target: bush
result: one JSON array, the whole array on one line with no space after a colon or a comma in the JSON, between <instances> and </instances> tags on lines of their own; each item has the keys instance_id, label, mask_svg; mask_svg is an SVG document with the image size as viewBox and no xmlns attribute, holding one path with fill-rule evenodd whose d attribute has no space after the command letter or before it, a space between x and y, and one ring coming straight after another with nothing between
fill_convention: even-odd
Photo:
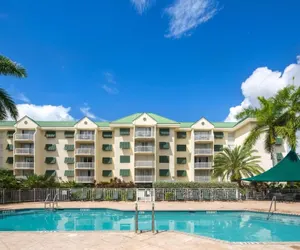
<instances>
[{"instance_id":1,"label":"bush","mask_svg":"<svg viewBox=\"0 0 300 250\"><path fill-rule=\"evenodd\" d=\"M155 182L153 185L154 188L236 188L239 186L235 183L227 182Z\"/></svg>"},{"instance_id":2,"label":"bush","mask_svg":"<svg viewBox=\"0 0 300 250\"><path fill-rule=\"evenodd\" d=\"M165 195L165 199L166 201L170 201L174 200L174 196L172 192L166 192Z\"/></svg>"}]
</instances>

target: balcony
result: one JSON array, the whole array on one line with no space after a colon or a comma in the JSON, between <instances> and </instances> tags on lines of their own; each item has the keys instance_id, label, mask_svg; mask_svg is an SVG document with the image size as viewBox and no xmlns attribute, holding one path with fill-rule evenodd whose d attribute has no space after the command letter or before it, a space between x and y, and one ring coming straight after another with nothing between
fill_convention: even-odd
<instances>
[{"instance_id":1,"label":"balcony","mask_svg":"<svg viewBox=\"0 0 300 250\"><path fill-rule=\"evenodd\" d=\"M34 140L34 134L15 134L15 140L24 140L29 141L27 140L32 141Z\"/></svg>"},{"instance_id":2,"label":"balcony","mask_svg":"<svg viewBox=\"0 0 300 250\"><path fill-rule=\"evenodd\" d=\"M212 162L195 162L194 164L194 168L197 169L211 169L213 165L212 166Z\"/></svg>"},{"instance_id":3,"label":"balcony","mask_svg":"<svg viewBox=\"0 0 300 250\"><path fill-rule=\"evenodd\" d=\"M76 180L77 183L94 183L94 176L77 176L75 180Z\"/></svg>"},{"instance_id":4,"label":"balcony","mask_svg":"<svg viewBox=\"0 0 300 250\"><path fill-rule=\"evenodd\" d=\"M33 155L34 153L34 148L16 148L15 150L15 154L22 155Z\"/></svg>"},{"instance_id":5,"label":"balcony","mask_svg":"<svg viewBox=\"0 0 300 250\"><path fill-rule=\"evenodd\" d=\"M153 131L135 131L135 138L153 138L154 136L154 135Z\"/></svg>"},{"instance_id":6,"label":"balcony","mask_svg":"<svg viewBox=\"0 0 300 250\"><path fill-rule=\"evenodd\" d=\"M203 133L195 133L194 138L195 141L211 141L213 140L213 136L211 134Z\"/></svg>"},{"instance_id":7,"label":"balcony","mask_svg":"<svg viewBox=\"0 0 300 250\"><path fill-rule=\"evenodd\" d=\"M210 148L195 148L194 153L196 155L209 155L213 154L213 150Z\"/></svg>"},{"instance_id":8,"label":"balcony","mask_svg":"<svg viewBox=\"0 0 300 250\"><path fill-rule=\"evenodd\" d=\"M136 161L135 162L135 167L138 168L154 168L154 161L152 160L140 161L142 160L138 160Z\"/></svg>"},{"instance_id":9,"label":"balcony","mask_svg":"<svg viewBox=\"0 0 300 250\"><path fill-rule=\"evenodd\" d=\"M76 137L77 140L86 141L94 141L95 136L93 135L95 134L77 134Z\"/></svg>"},{"instance_id":10,"label":"balcony","mask_svg":"<svg viewBox=\"0 0 300 250\"><path fill-rule=\"evenodd\" d=\"M145 183L149 182L153 182L154 180L154 176L152 175L135 175L135 182Z\"/></svg>"},{"instance_id":11,"label":"balcony","mask_svg":"<svg viewBox=\"0 0 300 250\"><path fill-rule=\"evenodd\" d=\"M16 162L15 164L15 168L20 169L34 169L34 163L32 162Z\"/></svg>"},{"instance_id":12,"label":"balcony","mask_svg":"<svg viewBox=\"0 0 300 250\"><path fill-rule=\"evenodd\" d=\"M81 155L94 155L95 151L94 148L77 148L76 150L76 154Z\"/></svg>"},{"instance_id":13,"label":"balcony","mask_svg":"<svg viewBox=\"0 0 300 250\"><path fill-rule=\"evenodd\" d=\"M154 146L135 146L135 153L154 153Z\"/></svg>"},{"instance_id":14,"label":"balcony","mask_svg":"<svg viewBox=\"0 0 300 250\"><path fill-rule=\"evenodd\" d=\"M195 182L210 182L211 180L211 176L195 176Z\"/></svg>"},{"instance_id":15,"label":"balcony","mask_svg":"<svg viewBox=\"0 0 300 250\"><path fill-rule=\"evenodd\" d=\"M93 163L95 162L77 162L75 166L77 170L78 169L94 169L95 164Z\"/></svg>"}]
</instances>

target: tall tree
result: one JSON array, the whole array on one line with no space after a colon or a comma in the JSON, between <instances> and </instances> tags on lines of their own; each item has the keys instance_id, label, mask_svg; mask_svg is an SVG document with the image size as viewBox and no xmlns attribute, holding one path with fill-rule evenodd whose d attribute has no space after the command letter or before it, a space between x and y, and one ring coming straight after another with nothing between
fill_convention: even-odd
<instances>
[{"instance_id":1,"label":"tall tree","mask_svg":"<svg viewBox=\"0 0 300 250\"><path fill-rule=\"evenodd\" d=\"M258 152L245 145L242 146L238 146L232 149L230 148L226 148L221 152L217 154L214 160L214 164L213 177L221 177L222 180L229 180L233 182L237 182L241 188L241 178L251 177L258 174L262 173L264 171L259 164L260 160L260 156L253 155Z\"/></svg>"},{"instance_id":2,"label":"tall tree","mask_svg":"<svg viewBox=\"0 0 300 250\"><path fill-rule=\"evenodd\" d=\"M17 120L18 116L18 111L14 101L13 100L7 92L2 88L0 88L0 120L2 120L6 119L10 115L13 119ZM1 75L8 76L14 76L20 78L22 78L27 77L27 73L25 69L20 65L14 62L8 58L2 55L0 55L0 77Z\"/></svg>"}]
</instances>

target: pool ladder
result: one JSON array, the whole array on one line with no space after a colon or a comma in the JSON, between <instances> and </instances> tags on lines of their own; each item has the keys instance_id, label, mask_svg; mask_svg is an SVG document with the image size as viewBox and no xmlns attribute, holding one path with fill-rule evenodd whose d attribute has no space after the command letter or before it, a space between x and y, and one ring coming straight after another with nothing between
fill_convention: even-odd
<instances>
[{"instance_id":1,"label":"pool ladder","mask_svg":"<svg viewBox=\"0 0 300 250\"><path fill-rule=\"evenodd\" d=\"M48 194L44 202L44 208L47 209L47 205L49 205L48 209L49 208L50 209L54 209L55 205L56 207L57 209L58 207L58 202L57 197L58 199L58 194L55 194L54 198L52 199L54 200L50 200L50 194Z\"/></svg>"},{"instance_id":2,"label":"pool ladder","mask_svg":"<svg viewBox=\"0 0 300 250\"><path fill-rule=\"evenodd\" d=\"M135 233L138 233L142 231L139 231L138 224L139 214L138 216L139 212L138 208L138 204L136 201L135 206ZM153 233L157 232L155 230L155 205L153 201L152 206L152 214L151 218L152 222L151 226L152 228L152 233Z\"/></svg>"},{"instance_id":3,"label":"pool ladder","mask_svg":"<svg viewBox=\"0 0 300 250\"><path fill-rule=\"evenodd\" d=\"M272 198L268 214L267 219L268 221L269 219L273 214L274 211L276 211L276 204L277 200L276 202L276 196L272 196L274 197ZM271 211L273 204L274 202L274 210L272 213Z\"/></svg>"}]
</instances>

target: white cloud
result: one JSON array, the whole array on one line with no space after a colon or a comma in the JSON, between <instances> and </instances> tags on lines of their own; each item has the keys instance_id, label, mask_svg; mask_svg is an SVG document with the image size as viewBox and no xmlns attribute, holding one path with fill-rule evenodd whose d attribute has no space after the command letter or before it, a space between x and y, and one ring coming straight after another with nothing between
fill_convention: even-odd
<instances>
[{"instance_id":1,"label":"white cloud","mask_svg":"<svg viewBox=\"0 0 300 250\"><path fill-rule=\"evenodd\" d=\"M105 78L108 83L116 84L115 76L111 73L109 72L105 72L103 73Z\"/></svg>"},{"instance_id":2,"label":"white cloud","mask_svg":"<svg viewBox=\"0 0 300 250\"><path fill-rule=\"evenodd\" d=\"M138 13L141 15L153 4L155 3L155 0L131 0L132 3L135 7Z\"/></svg>"},{"instance_id":3,"label":"white cloud","mask_svg":"<svg viewBox=\"0 0 300 250\"><path fill-rule=\"evenodd\" d=\"M24 93L18 93L15 95L15 99L20 100L26 103L30 103L30 99L26 96L25 95Z\"/></svg>"},{"instance_id":4,"label":"white cloud","mask_svg":"<svg viewBox=\"0 0 300 250\"><path fill-rule=\"evenodd\" d=\"M108 72L104 72L103 74L106 82L106 84L104 84L101 86L107 93L111 94L115 95L113 94L118 94L119 92L118 88L116 87L117 83L117 81L115 79L115 75L112 73Z\"/></svg>"},{"instance_id":5,"label":"white cloud","mask_svg":"<svg viewBox=\"0 0 300 250\"><path fill-rule=\"evenodd\" d=\"M97 116L90 111L91 110L90 106L86 103L85 102L84 107L81 107L80 110L85 116L89 118L93 119L97 118L95 117Z\"/></svg>"},{"instance_id":6,"label":"white cloud","mask_svg":"<svg viewBox=\"0 0 300 250\"><path fill-rule=\"evenodd\" d=\"M17 106L19 113L19 119L20 119L26 115L35 120L44 121L65 121L74 120L74 119L69 113L71 109L70 107L59 106L47 105L40 105L42 106L31 104L18 104Z\"/></svg>"},{"instance_id":7,"label":"white cloud","mask_svg":"<svg viewBox=\"0 0 300 250\"><path fill-rule=\"evenodd\" d=\"M108 86L109 85L104 84L103 86L102 84L102 87L107 93L112 94L118 94L118 92L119 92L117 88Z\"/></svg>"},{"instance_id":8,"label":"white cloud","mask_svg":"<svg viewBox=\"0 0 300 250\"><path fill-rule=\"evenodd\" d=\"M169 29L165 37L170 37L179 38L184 35L189 31L206 22L215 16L219 12L218 3L214 0L175 0L174 4L164 10L170 18Z\"/></svg>"}]
</instances>

